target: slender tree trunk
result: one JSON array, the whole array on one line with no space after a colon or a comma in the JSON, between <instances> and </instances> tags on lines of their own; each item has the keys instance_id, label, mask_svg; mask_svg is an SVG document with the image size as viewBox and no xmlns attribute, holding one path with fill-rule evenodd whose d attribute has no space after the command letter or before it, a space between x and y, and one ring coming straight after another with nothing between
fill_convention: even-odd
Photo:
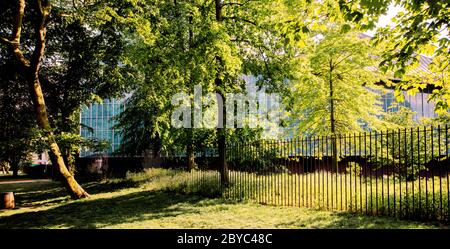
<instances>
[{"instance_id":1,"label":"slender tree trunk","mask_svg":"<svg viewBox=\"0 0 450 249\"><path fill-rule=\"evenodd\" d=\"M13 177L17 177L18 175L19 167L19 163L18 161L16 162L17 161L11 163L11 168L13 172Z\"/></svg>"},{"instance_id":2,"label":"slender tree trunk","mask_svg":"<svg viewBox=\"0 0 450 249\"><path fill-rule=\"evenodd\" d=\"M187 166L189 171L192 171L195 167L195 158L194 151L192 145L193 144L188 144L187 147L187 155L188 159Z\"/></svg>"},{"instance_id":3,"label":"slender tree trunk","mask_svg":"<svg viewBox=\"0 0 450 249\"><path fill-rule=\"evenodd\" d=\"M221 182L223 186L227 186L229 184L228 167L226 160L226 145L225 132L225 128L218 128L218 147L219 159L218 157L221 178Z\"/></svg>"},{"instance_id":4,"label":"slender tree trunk","mask_svg":"<svg viewBox=\"0 0 450 249\"><path fill-rule=\"evenodd\" d=\"M44 96L39 79L39 75L40 63L44 55L46 42L46 21L51 9L51 5L50 1L34 0L36 14L35 27L35 39L34 43L35 47L30 60L25 57L21 50L20 43L22 24L25 8L25 0L17 0L18 4L15 15L11 39L0 37L0 42L9 46L19 66L19 71L25 76L33 103L38 126L42 129L46 138L50 149L52 164L55 170L61 175L60 179L71 197L75 199L86 197L90 195L76 182L73 176L68 170L64 162L61 152L54 135L48 118Z\"/></svg>"},{"instance_id":5,"label":"slender tree trunk","mask_svg":"<svg viewBox=\"0 0 450 249\"><path fill-rule=\"evenodd\" d=\"M220 172L221 178L221 182L222 186L226 186L229 184L228 167L226 160L226 127L225 129L226 123L226 108L224 103L222 107L219 104L219 117L218 121L222 120L222 127L217 127L218 143L218 152L219 156L218 158L219 162L218 164ZM215 0L215 7L216 21L221 23L222 19L222 0ZM223 86L223 82L219 75L221 70L223 70L222 66L221 68L218 68L217 76L215 80L216 86L219 88ZM222 64L222 58L219 56L217 56L217 60ZM225 94L223 91L222 97L225 104Z\"/></svg>"},{"instance_id":6,"label":"slender tree trunk","mask_svg":"<svg viewBox=\"0 0 450 249\"><path fill-rule=\"evenodd\" d=\"M193 142L193 129L188 127L187 132L187 149L186 147L187 155L187 167L189 171L190 171L194 170L195 166L195 158ZM190 50L191 48L193 35L190 25L189 27L188 34L188 38L186 52ZM188 20L191 25L191 23L192 19L188 16ZM177 5L176 0L175 1L175 5ZM191 115L195 115L192 112ZM190 117L193 118L193 116Z\"/></svg>"},{"instance_id":7,"label":"slender tree trunk","mask_svg":"<svg viewBox=\"0 0 450 249\"><path fill-rule=\"evenodd\" d=\"M218 167L220 172L221 178L221 184L225 187L229 185L228 166L226 160L226 110L225 99L225 95L226 94L222 93L223 103L218 105L219 112L218 113L218 128L216 129L218 142ZM220 78L216 78L216 86L223 86L223 82Z\"/></svg>"},{"instance_id":8,"label":"slender tree trunk","mask_svg":"<svg viewBox=\"0 0 450 249\"><path fill-rule=\"evenodd\" d=\"M37 74L32 78L31 76L28 81L30 85L30 93L32 96L38 125L45 133L52 156L50 157L52 162L53 167L60 176L60 180L63 184L72 198L77 199L90 196L77 182L74 177L69 171L66 166L62 155L59 147L56 141L50 125L46 109L45 101Z\"/></svg>"},{"instance_id":9,"label":"slender tree trunk","mask_svg":"<svg viewBox=\"0 0 450 249\"><path fill-rule=\"evenodd\" d=\"M332 151L332 158L333 156L332 163L332 167L336 169L336 173L338 173L338 169L337 148L337 142L335 127L334 98L334 93L332 75L333 67L332 60L330 60L329 83L329 89L330 93L329 97L330 105L330 119L331 131Z\"/></svg>"}]
</instances>

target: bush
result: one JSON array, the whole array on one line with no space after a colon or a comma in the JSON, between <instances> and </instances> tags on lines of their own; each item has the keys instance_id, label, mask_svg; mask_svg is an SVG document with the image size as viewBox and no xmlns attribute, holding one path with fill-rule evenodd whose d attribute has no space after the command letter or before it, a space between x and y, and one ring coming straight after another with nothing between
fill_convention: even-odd
<instances>
[{"instance_id":1,"label":"bush","mask_svg":"<svg viewBox=\"0 0 450 249\"><path fill-rule=\"evenodd\" d=\"M186 194L196 194L208 197L217 197L221 195L220 179L218 173L215 171L195 171L191 172L178 169L172 169L152 168L139 173L128 173L124 181L132 181L137 183L144 188L149 189L155 189L163 191Z\"/></svg>"}]
</instances>

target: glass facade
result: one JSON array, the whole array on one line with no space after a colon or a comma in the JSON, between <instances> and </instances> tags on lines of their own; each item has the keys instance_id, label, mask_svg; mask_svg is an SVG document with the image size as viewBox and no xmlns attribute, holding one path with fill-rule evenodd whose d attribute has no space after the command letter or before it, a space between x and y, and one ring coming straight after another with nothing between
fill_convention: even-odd
<instances>
[{"instance_id":1,"label":"glass facade","mask_svg":"<svg viewBox=\"0 0 450 249\"><path fill-rule=\"evenodd\" d=\"M389 112L395 112L399 110L399 106L403 106L408 108L412 110L412 111L416 113L413 118L416 122L422 117L429 118L433 118L438 116L434 111L434 104L432 101L428 101L430 94L423 92L417 93L413 96L410 96L403 92L404 97L406 101L397 103L395 99L394 92L393 90L389 90L386 94L382 95L381 99L384 111Z\"/></svg>"},{"instance_id":2,"label":"glass facade","mask_svg":"<svg viewBox=\"0 0 450 249\"><path fill-rule=\"evenodd\" d=\"M113 117L122 112L125 107L125 99L117 99L105 100L100 104L96 103L83 107L80 118L80 122L82 125L80 132L82 137L89 138L94 138L108 141L110 146L106 154L110 154L120 148L122 140L120 130L112 129L115 124ZM422 117L432 118L437 116L434 110L434 102L428 102L429 93L418 93L413 96L409 96L404 92L405 101L395 105L396 102L393 90L388 90L383 93L380 98L384 110L388 112L396 112L400 108L397 106L403 106L407 107L416 113L413 120L417 121ZM86 150L82 150L80 154L81 157L86 157L95 154L93 151ZM290 134L286 136L291 138L294 134ZM288 131L292 132L292 130L288 128L284 131Z\"/></svg>"},{"instance_id":3,"label":"glass facade","mask_svg":"<svg viewBox=\"0 0 450 249\"><path fill-rule=\"evenodd\" d=\"M121 131L113 129L115 122L113 119L114 116L120 113L124 110L124 100L110 99L112 100L104 100L102 104L96 103L83 107L81 112L80 123L82 124L80 132L82 137L89 138L95 138L101 140L105 140L109 142L110 146L107 153L110 154L119 148L122 140L120 132ZM82 150L79 157L85 157L93 155L94 152L87 150Z\"/></svg>"},{"instance_id":4,"label":"glass facade","mask_svg":"<svg viewBox=\"0 0 450 249\"><path fill-rule=\"evenodd\" d=\"M416 122L420 122L420 118L434 118L438 116L434 111L435 105L433 101L428 101L430 93L425 92L421 92L417 93L413 96L409 96L406 92L401 93L404 95L405 99L403 102L397 102L394 94L394 90L386 89L382 90L368 89L380 95L379 99L383 108L384 112L398 112L401 106L407 108L411 110L415 113L412 119ZM284 139L290 139L294 138L295 129L294 128L298 125L299 121L296 121L288 127L284 128ZM366 124L362 124L362 128L367 128Z\"/></svg>"}]
</instances>

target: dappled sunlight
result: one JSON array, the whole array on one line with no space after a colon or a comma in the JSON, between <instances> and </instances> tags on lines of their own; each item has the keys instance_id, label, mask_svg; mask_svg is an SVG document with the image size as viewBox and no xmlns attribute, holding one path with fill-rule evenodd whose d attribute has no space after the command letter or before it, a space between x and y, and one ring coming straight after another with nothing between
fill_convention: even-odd
<instances>
[{"instance_id":1,"label":"dappled sunlight","mask_svg":"<svg viewBox=\"0 0 450 249\"><path fill-rule=\"evenodd\" d=\"M83 184L93 194L90 198L78 200L70 200L58 183L51 182L47 183L31 184L15 189L20 205L15 209L0 212L0 228L434 228L440 225L432 223L422 223L399 220L393 218L375 217L295 207L286 207L263 205L244 200L240 201L206 197L193 193L185 195L186 185L181 181L173 181L184 179L183 176L177 176L176 171L159 169L137 174L130 174L124 179L115 179L99 182L87 182ZM44 201L42 197L43 193L54 195L49 199Z\"/></svg>"}]
</instances>

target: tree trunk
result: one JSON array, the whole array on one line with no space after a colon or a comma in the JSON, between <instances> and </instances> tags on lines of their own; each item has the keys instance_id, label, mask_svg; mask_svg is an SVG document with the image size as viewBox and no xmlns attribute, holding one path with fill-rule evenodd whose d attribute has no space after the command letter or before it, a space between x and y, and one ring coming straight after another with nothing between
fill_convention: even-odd
<instances>
[{"instance_id":1,"label":"tree trunk","mask_svg":"<svg viewBox=\"0 0 450 249\"><path fill-rule=\"evenodd\" d=\"M52 163L55 170L61 175L60 179L71 197L75 199L86 197L90 195L76 182L73 176L68 170L65 164L59 147L55 139L48 117L44 97L39 79L39 75L40 63L44 55L46 42L46 22L51 9L51 2L39 0L33 1L35 5L36 20L34 20L35 26L35 38L34 43L35 47L30 60L27 59L22 52L20 40L21 36L22 24L25 8L25 0L18 0L18 4L15 15L11 39L0 37L0 41L4 44L8 45L19 66L19 70L27 81L31 98L32 98L38 126L44 131L50 150Z\"/></svg>"},{"instance_id":2,"label":"tree trunk","mask_svg":"<svg viewBox=\"0 0 450 249\"><path fill-rule=\"evenodd\" d=\"M192 171L195 167L195 158L193 150L189 150L188 148L188 167L189 171ZM192 146L187 146L190 147Z\"/></svg>"},{"instance_id":3,"label":"tree trunk","mask_svg":"<svg viewBox=\"0 0 450 249\"><path fill-rule=\"evenodd\" d=\"M224 187L228 186L229 182L228 172L228 168L226 160L226 136L225 138L226 132L225 128L226 122L226 108L224 103L221 107L219 104L219 118L218 116L219 127L217 128L218 142L218 153L219 155L218 160L219 160L218 164L220 172L221 178L221 185ZM216 19L217 23L222 21L222 0L215 0ZM215 78L215 83L217 87L221 87L223 85L223 81L219 76L220 70L224 69L219 67L216 79ZM222 64L222 58L219 56L217 56L217 60ZM225 104L225 95L226 94L222 93L222 97ZM220 125L221 120L222 120L222 124Z\"/></svg>"},{"instance_id":4,"label":"tree trunk","mask_svg":"<svg viewBox=\"0 0 450 249\"><path fill-rule=\"evenodd\" d=\"M218 108L219 110L218 115L219 115L217 132L218 142L218 159L219 163L218 164L220 172L221 178L221 185L224 187L228 186L229 184L228 167L226 159L226 111L225 98L225 94L222 94L223 102L221 106L219 102ZM221 79L217 78L216 81L217 86L222 86L223 83Z\"/></svg>"},{"instance_id":5,"label":"tree trunk","mask_svg":"<svg viewBox=\"0 0 450 249\"><path fill-rule=\"evenodd\" d=\"M224 187L228 186L229 182L228 170L228 166L226 160L226 127L225 129L226 123L226 111L225 98L225 94L222 94L223 104L219 102L218 109L218 128L216 129L218 142L218 167L220 172L221 180L221 185ZM220 78L216 78L216 86L222 86L223 82Z\"/></svg>"},{"instance_id":6,"label":"tree trunk","mask_svg":"<svg viewBox=\"0 0 450 249\"><path fill-rule=\"evenodd\" d=\"M59 147L56 141L50 125L46 110L45 101L37 74L35 76L29 78L28 82L30 85L30 94L32 95L37 121L39 127L44 130L50 149L50 153L52 154L51 159L53 167L60 176L60 180L63 184L72 198L77 199L90 196L76 181L73 176L69 171L66 166Z\"/></svg>"},{"instance_id":7,"label":"tree trunk","mask_svg":"<svg viewBox=\"0 0 450 249\"><path fill-rule=\"evenodd\" d=\"M330 60L329 82L329 86L330 96L329 95L330 101L330 122L331 128L332 156L332 165L335 170L336 168L336 173L338 173L338 168L337 147L337 141L335 127L334 98L334 93L332 75L333 67L332 60Z\"/></svg>"},{"instance_id":8,"label":"tree trunk","mask_svg":"<svg viewBox=\"0 0 450 249\"><path fill-rule=\"evenodd\" d=\"M228 167L226 160L226 145L225 132L225 128L218 128L218 147L219 159L218 157L219 162L219 166L221 178L221 182L222 186L226 186L229 184Z\"/></svg>"},{"instance_id":9,"label":"tree trunk","mask_svg":"<svg viewBox=\"0 0 450 249\"><path fill-rule=\"evenodd\" d=\"M12 162L11 164L11 168L13 172L13 177L17 177L18 176L19 166L19 162Z\"/></svg>"}]
</instances>

